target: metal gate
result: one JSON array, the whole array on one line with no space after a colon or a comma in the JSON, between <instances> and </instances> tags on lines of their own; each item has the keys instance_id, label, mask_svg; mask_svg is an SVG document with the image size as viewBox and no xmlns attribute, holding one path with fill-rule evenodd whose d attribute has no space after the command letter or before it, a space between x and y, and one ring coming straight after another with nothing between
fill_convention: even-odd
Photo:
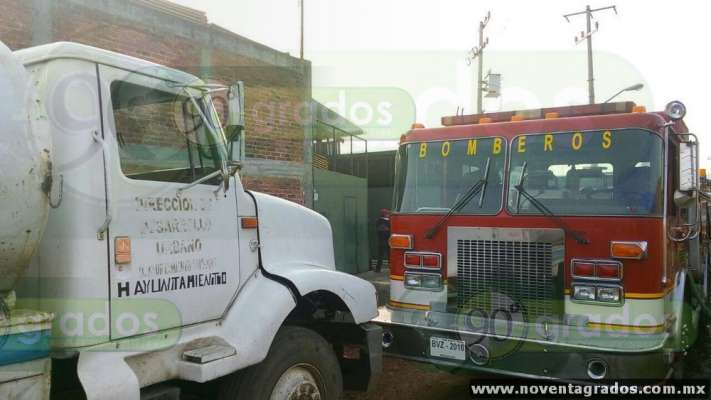
<instances>
[{"instance_id":1,"label":"metal gate","mask_svg":"<svg viewBox=\"0 0 711 400\"><path fill-rule=\"evenodd\" d=\"M314 210L325 216L331 223L333 231L336 262L338 270L353 274L367 271L369 256L367 204L367 180L349 175L314 168Z\"/></svg>"}]
</instances>

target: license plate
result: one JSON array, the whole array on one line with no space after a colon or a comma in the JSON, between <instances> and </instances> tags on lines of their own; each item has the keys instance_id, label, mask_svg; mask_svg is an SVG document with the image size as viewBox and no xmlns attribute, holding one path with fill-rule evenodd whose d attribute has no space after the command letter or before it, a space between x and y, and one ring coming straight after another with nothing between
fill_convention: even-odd
<instances>
[{"instance_id":1,"label":"license plate","mask_svg":"<svg viewBox=\"0 0 711 400\"><path fill-rule=\"evenodd\" d=\"M458 360L466 360L465 352L466 346L464 341L447 339L448 338L430 337L430 356Z\"/></svg>"}]
</instances>

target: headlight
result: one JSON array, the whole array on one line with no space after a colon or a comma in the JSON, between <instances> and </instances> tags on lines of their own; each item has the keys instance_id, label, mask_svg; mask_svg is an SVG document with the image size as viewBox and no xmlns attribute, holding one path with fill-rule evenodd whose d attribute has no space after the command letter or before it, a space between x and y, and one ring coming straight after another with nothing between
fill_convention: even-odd
<instances>
[{"instance_id":1,"label":"headlight","mask_svg":"<svg viewBox=\"0 0 711 400\"><path fill-rule=\"evenodd\" d=\"M573 285L573 291L572 300L586 303L590 302L597 303L601 305L616 306L620 306L623 304L624 294L622 287L618 286L577 285Z\"/></svg>"},{"instance_id":2,"label":"headlight","mask_svg":"<svg viewBox=\"0 0 711 400\"><path fill-rule=\"evenodd\" d=\"M423 275L422 280L422 286L427 289L434 290L438 290L442 288L442 279L441 275Z\"/></svg>"},{"instance_id":3,"label":"headlight","mask_svg":"<svg viewBox=\"0 0 711 400\"><path fill-rule=\"evenodd\" d=\"M406 288L416 290L439 291L443 290L443 279L441 274L411 272L410 272L405 272L404 284Z\"/></svg>"},{"instance_id":4,"label":"headlight","mask_svg":"<svg viewBox=\"0 0 711 400\"><path fill-rule=\"evenodd\" d=\"M684 118L686 112L686 108L684 104L679 101L672 101L666 106L665 111L666 114L671 120L676 121Z\"/></svg>"},{"instance_id":5,"label":"headlight","mask_svg":"<svg viewBox=\"0 0 711 400\"><path fill-rule=\"evenodd\" d=\"M615 303L619 303L621 298L621 289L618 287L599 287L597 290L597 300L603 302Z\"/></svg>"},{"instance_id":6,"label":"headlight","mask_svg":"<svg viewBox=\"0 0 711 400\"><path fill-rule=\"evenodd\" d=\"M405 286L412 289L421 288L422 284L422 275L410 273L405 273Z\"/></svg>"},{"instance_id":7,"label":"headlight","mask_svg":"<svg viewBox=\"0 0 711 400\"><path fill-rule=\"evenodd\" d=\"M582 286L578 285L573 287L573 297L575 300L588 301L596 301L596 292L595 287L591 286Z\"/></svg>"}]
</instances>

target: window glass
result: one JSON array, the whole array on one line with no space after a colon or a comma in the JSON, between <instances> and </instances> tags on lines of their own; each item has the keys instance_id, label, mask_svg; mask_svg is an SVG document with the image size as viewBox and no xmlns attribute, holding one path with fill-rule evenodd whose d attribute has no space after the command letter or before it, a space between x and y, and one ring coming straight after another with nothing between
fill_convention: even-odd
<instances>
[{"instance_id":1,"label":"window glass","mask_svg":"<svg viewBox=\"0 0 711 400\"><path fill-rule=\"evenodd\" d=\"M510 184L508 207L512 213L539 214L539 210L522 196L518 195L516 187L521 181L521 171L526 168L522 188L554 213L561 215L660 215L663 205L662 195L663 187L663 159L661 138L650 132L632 129L625 130L578 132L519 136L512 142Z\"/></svg>"},{"instance_id":2,"label":"window glass","mask_svg":"<svg viewBox=\"0 0 711 400\"><path fill-rule=\"evenodd\" d=\"M474 139L435 142L413 143L404 145L400 150L396 182L396 211L410 213L448 213L451 207L466 194L468 190L478 182L484 179L488 181L485 191L474 197L459 213L466 214L496 214L501 208L506 148L504 138L480 138Z\"/></svg>"},{"instance_id":3,"label":"window glass","mask_svg":"<svg viewBox=\"0 0 711 400\"><path fill-rule=\"evenodd\" d=\"M146 87L122 81L112 83L111 90L115 129L119 148L120 162L122 170L127 177L139 180L188 183L193 182L220 169L224 150L224 143L217 143L200 116L200 110L208 118L216 118L214 110L207 99L195 99L195 104L189 97L170 91ZM196 102L201 110L195 107Z\"/></svg>"}]
</instances>

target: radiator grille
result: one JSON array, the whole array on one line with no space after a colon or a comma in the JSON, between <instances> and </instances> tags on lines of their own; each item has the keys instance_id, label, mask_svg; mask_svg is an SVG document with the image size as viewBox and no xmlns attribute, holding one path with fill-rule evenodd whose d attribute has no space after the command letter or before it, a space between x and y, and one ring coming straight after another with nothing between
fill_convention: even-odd
<instances>
[{"instance_id":1,"label":"radiator grille","mask_svg":"<svg viewBox=\"0 0 711 400\"><path fill-rule=\"evenodd\" d=\"M552 266L552 243L485 240L457 240L457 281L458 291L457 302L460 309L470 310L475 309L489 312L500 309L509 310L513 301L522 307L528 319L552 314L552 295L553 289Z\"/></svg>"}]
</instances>

